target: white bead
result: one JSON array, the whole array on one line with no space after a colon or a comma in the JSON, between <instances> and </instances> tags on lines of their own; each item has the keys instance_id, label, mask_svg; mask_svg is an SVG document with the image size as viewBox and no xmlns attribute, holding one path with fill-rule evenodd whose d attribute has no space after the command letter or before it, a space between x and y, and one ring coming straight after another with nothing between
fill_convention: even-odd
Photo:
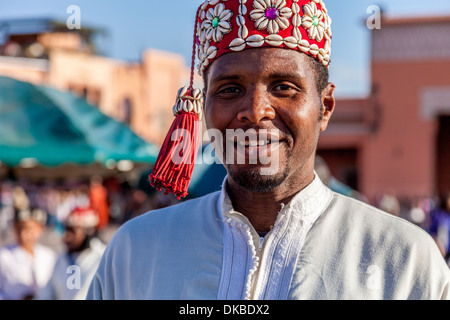
<instances>
[{"instance_id":1,"label":"white bead","mask_svg":"<svg viewBox=\"0 0 450 320\"><path fill-rule=\"evenodd\" d=\"M298 27L300 26L302 21L300 16L297 14L295 14L292 19L292 23L294 27Z\"/></svg>"},{"instance_id":2,"label":"white bead","mask_svg":"<svg viewBox=\"0 0 450 320\"><path fill-rule=\"evenodd\" d=\"M188 100L184 100L182 104L182 110L186 112L188 112Z\"/></svg>"},{"instance_id":3,"label":"white bead","mask_svg":"<svg viewBox=\"0 0 450 320\"><path fill-rule=\"evenodd\" d=\"M317 55L319 52L319 48L316 44L312 44L310 47L310 53L313 55Z\"/></svg>"},{"instance_id":4,"label":"white bead","mask_svg":"<svg viewBox=\"0 0 450 320\"><path fill-rule=\"evenodd\" d=\"M238 36L243 39L247 38L248 34L248 30L246 26L241 26L243 27L240 27L238 32Z\"/></svg>"},{"instance_id":5,"label":"white bead","mask_svg":"<svg viewBox=\"0 0 450 320\"><path fill-rule=\"evenodd\" d=\"M197 90L196 88L193 92L193 98L195 99L199 99L201 94L201 90L197 88Z\"/></svg>"},{"instance_id":6,"label":"white bead","mask_svg":"<svg viewBox=\"0 0 450 320\"><path fill-rule=\"evenodd\" d=\"M260 18L255 22L255 26L256 26L258 30L262 30L266 29L268 25L270 20L264 16Z\"/></svg>"},{"instance_id":7,"label":"white bead","mask_svg":"<svg viewBox=\"0 0 450 320\"><path fill-rule=\"evenodd\" d=\"M286 29L289 27L289 20L287 18L283 17L278 17L276 21L281 29L285 30Z\"/></svg>"},{"instance_id":8,"label":"white bead","mask_svg":"<svg viewBox=\"0 0 450 320\"><path fill-rule=\"evenodd\" d=\"M254 47L259 47L263 45L264 43L264 37L258 34L256 34L247 38L247 40L246 40L248 45Z\"/></svg>"},{"instance_id":9,"label":"white bead","mask_svg":"<svg viewBox=\"0 0 450 320\"><path fill-rule=\"evenodd\" d=\"M288 47L292 49L295 49L297 47L298 43L296 38L292 36L288 37L284 39L284 44Z\"/></svg>"},{"instance_id":10,"label":"white bead","mask_svg":"<svg viewBox=\"0 0 450 320\"><path fill-rule=\"evenodd\" d=\"M244 17L247 13L247 7L245 5L241 5L239 8L239 12L241 16L242 14Z\"/></svg>"},{"instance_id":11,"label":"white bead","mask_svg":"<svg viewBox=\"0 0 450 320\"><path fill-rule=\"evenodd\" d=\"M246 41L240 38L236 38L230 43L229 48L234 51L241 51L245 48L246 44Z\"/></svg>"},{"instance_id":12,"label":"white bead","mask_svg":"<svg viewBox=\"0 0 450 320\"><path fill-rule=\"evenodd\" d=\"M177 98L179 98L183 97L186 93L188 89L187 87L183 87L179 89L177 96Z\"/></svg>"},{"instance_id":13,"label":"white bead","mask_svg":"<svg viewBox=\"0 0 450 320\"><path fill-rule=\"evenodd\" d=\"M192 102L193 106L193 112L197 114L198 114L198 101L194 101Z\"/></svg>"},{"instance_id":14,"label":"white bead","mask_svg":"<svg viewBox=\"0 0 450 320\"><path fill-rule=\"evenodd\" d=\"M253 7L256 9L265 10L265 6L263 5L258 1L254 1L253 3Z\"/></svg>"},{"instance_id":15,"label":"white bead","mask_svg":"<svg viewBox=\"0 0 450 320\"><path fill-rule=\"evenodd\" d=\"M278 8L282 7L282 2L286 0L277 0L275 6L273 7Z\"/></svg>"},{"instance_id":16,"label":"white bead","mask_svg":"<svg viewBox=\"0 0 450 320\"><path fill-rule=\"evenodd\" d=\"M267 36L265 39L266 43L273 46L280 46L282 45L284 41L282 37L281 36L276 34L274 34Z\"/></svg>"},{"instance_id":17,"label":"white bead","mask_svg":"<svg viewBox=\"0 0 450 320\"><path fill-rule=\"evenodd\" d=\"M187 112L191 112L194 108L194 107L193 103L189 100L187 100L187 104L186 106Z\"/></svg>"},{"instance_id":18,"label":"white bead","mask_svg":"<svg viewBox=\"0 0 450 320\"><path fill-rule=\"evenodd\" d=\"M177 108L176 109L177 113L181 112L182 110L183 105L183 101L180 99L177 104Z\"/></svg>"},{"instance_id":19,"label":"white bead","mask_svg":"<svg viewBox=\"0 0 450 320\"><path fill-rule=\"evenodd\" d=\"M293 37L295 37L297 41L298 42L302 40L302 37L301 32L297 27L293 29Z\"/></svg>"}]
</instances>

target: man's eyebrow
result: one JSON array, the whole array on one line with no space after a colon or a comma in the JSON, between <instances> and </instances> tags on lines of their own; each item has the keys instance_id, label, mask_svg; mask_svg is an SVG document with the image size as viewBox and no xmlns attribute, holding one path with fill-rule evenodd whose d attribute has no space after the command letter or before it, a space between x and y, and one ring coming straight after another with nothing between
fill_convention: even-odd
<instances>
[{"instance_id":1,"label":"man's eyebrow","mask_svg":"<svg viewBox=\"0 0 450 320\"><path fill-rule=\"evenodd\" d=\"M300 74L296 72L275 72L268 75L267 78L272 80L275 79L298 80L301 80L305 77Z\"/></svg>"},{"instance_id":2,"label":"man's eyebrow","mask_svg":"<svg viewBox=\"0 0 450 320\"><path fill-rule=\"evenodd\" d=\"M219 75L216 77L211 77L211 81L218 82L224 81L228 81L233 80L233 81L240 80L242 77L238 75L232 74L228 75L224 74L226 75Z\"/></svg>"},{"instance_id":3,"label":"man's eyebrow","mask_svg":"<svg viewBox=\"0 0 450 320\"><path fill-rule=\"evenodd\" d=\"M305 78L301 73L293 72L277 72L279 71L271 73L265 77L270 80L288 80L293 81L295 80L300 81L304 79ZM242 80L244 76L237 74L222 74L224 75L219 75L215 77L211 77L211 81L213 81L216 83L226 81L235 81Z\"/></svg>"}]
</instances>

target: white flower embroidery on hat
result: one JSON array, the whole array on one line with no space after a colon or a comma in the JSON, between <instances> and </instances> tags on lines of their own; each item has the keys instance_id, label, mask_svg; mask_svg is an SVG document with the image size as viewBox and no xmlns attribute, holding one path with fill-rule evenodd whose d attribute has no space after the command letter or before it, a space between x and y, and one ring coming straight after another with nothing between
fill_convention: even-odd
<instances>
[{"instance_id":1,"label":"white flower embroidery on hat","mask_svg":"<svg viewBox=\"0 0 450 320\"><path fill-rule=\"evenodd\" d=\"M211 45L210 41L206 41L204 44L199 46L198 55L199 61L200 59L199 70L200 74L204 73L203 72L210 63L210 60L215 58L217 54L218 50L218 48L214 46L211 46Z\"/></svg>"},{"instance_id":2,"label":"white flower embroidery on hat","mask_svg":"<svg viewBox=\"0 0 450 320\"><path fill-rule=\"evenodd\" d=\"M279 0L275 1L271 0L256 0L253 2L253 6L255 9L250 12L250 18L255 21L255 25L258 30L262 30L266 29L271 34L277 34L280 29L286 29L289 27L290 23L288 19L292 16L292 10L286 6L286 0Z\"/></svg>"},{"instance_id":3,"label":"white flower embroidery on hat","mask_svg":"<svg viewBox=\"0 0 450 320\"><path fill-rule=\"evenodd\" d=\"M290 7L287 0L239 0L239 5L237 9L227 9L226 4L229 0L206 0L201 6L198 14L197 35L197 55L199 59L198 70L201 76L205 70L219 54L219 47L224 53L228 50L238 52L248 47L260 47L267 45L277 47L284 46L313 56L327 67L330 62L332 32L331 27L332 22L327 9L323 0L292 0ZM227 38L233 28L237 29L237 36L231 39ZM292 28L291 34L285 34L280 31ZM253 8L252 12L248 12L250 1ZM251 20L255 27L251 26ZM314 43L324 41L324 43ZM236 15L235 19L231 18Z\"/></svg>"},{"instance_id":4,"label":"white flower embroidery on hat","mask_svg":"<svg viewBox=\"0 0 450 320\"><path fill-rule=\"evenodd\" d=\"M206 13L205 19L203 22L201 27L205 33L204 36L207 40L212 40L217 43L223 39L223 36L231 31L231 27L230 20L233 14L231 10L225 9L225 5L223 3L219 3L218 5L213 8L210 8Z\"/></svg>"},{"instance_id":5,"label":"white flower embroidery on hat","mask_svg":"<svg viewBox=\"0 0 450 320\"><path fill-rule=\"evenodd\" d=\"M326 28L325 24L322 20L324 17L326 21L328 16L321 11L323 10L318 10L315 2L311 2L303 6L304 15L302 21L303 26L308 32L310 38L320 42L324 37L325 32Z\"/></svg>"}]
</instances>

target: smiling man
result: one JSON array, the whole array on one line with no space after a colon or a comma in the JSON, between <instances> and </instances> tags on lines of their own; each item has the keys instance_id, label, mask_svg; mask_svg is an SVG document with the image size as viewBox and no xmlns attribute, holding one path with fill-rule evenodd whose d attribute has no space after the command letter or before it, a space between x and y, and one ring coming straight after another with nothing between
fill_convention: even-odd
<instances>
[{"instance_id":1,"label":"smiling man","mask_svg":"<svg viewBox=\"0 0 450 320\"><path fill-rule=\"evenodd\" d=\"M228 173L221 191L168 208L147 213L123 225L109 244L88 294L89 299L447 299L449 295L449 271L433 240L422 230L406 222L360 202L334 193L323 184L314 171L314 159L320 133L325 131L335 107L334 85L328 81L328 65L330 60L331 20L322 0L208 0L199 8L196 37L200 71L205 79L204 114L208 128L220 133L223 138L214 140L216 150L224 150L222 157ZM173 112L182 117L193 113L189 103L180 101ZM193 94L183 100L197 100L198 94L190 88ZM185 89L178 92L181 98L186 93Z\"/></svg>"}]
</instances>

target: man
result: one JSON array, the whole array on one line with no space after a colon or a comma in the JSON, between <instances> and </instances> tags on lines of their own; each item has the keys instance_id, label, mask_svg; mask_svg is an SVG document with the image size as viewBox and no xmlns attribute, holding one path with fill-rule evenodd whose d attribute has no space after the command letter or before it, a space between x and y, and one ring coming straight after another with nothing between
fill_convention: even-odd
<instances>
[{"instance_id":1,"label":"man","mask_svg":"<svg viewBox=\"0 0 450 320\"><path fill-rule=\"evenodd\" d=\"M88 294L88 299L447 299L449 295L449 271L431 238L424 232L408 223L355 200L334 193L323 184L314 172L314 157L320 133L325 131L335 107L334 85L327 81L331 34L328 13L322 0L256 0L252 1L236 0L225 1L211 0L204 3L198 11L197 41L200 66L205 82L205 98L204 113L208 127L223 134L223 141L215 139L216 148L230 154L222 156L228 173L221 191L168 208L148 213L125 224L115 235L106 251ZM185 99L196 100L195 91L192 96L178 101L173 113L190 108ZM183 194L180 190L163 181L159 185ZM178 94L182 99L187 91L183 89ZM244 134L250 131L256 132L256 137ZM244 157L244 163L236 160Z\"/></svg>"},{"instance_id":2,"label":"man","mask_svg":"<svg viewBox=\"0 0 450 320\"><path fill-rule=\"evenodd\" d=\"M37 300L78 300L85 299L88 289L99 263L106 246L95 235L99 220L98 214L91 208L82 208L76 207L69 215L64 223L65 229L63 240L67 248L67 252L61 255L57 261L51 278L46 287L41 290L37 296Z\"/></svg>"},{"instance_id":3,"label":"man","mask_svg":"<svg viewBox=\"0 0 450 320\"><path fill-rule=\"evenodd\" d=\"M39 209L33 209L23 208L16 210L14 221L14 229L17 240L16 244L6 246L0 249L0 300L29 300L33 298L39 289L45 286L49 280L56 260L56 255L53 250L39 243L38 242L45 228L46 217L46 213Z\"/></svg>"}]
</instances>

